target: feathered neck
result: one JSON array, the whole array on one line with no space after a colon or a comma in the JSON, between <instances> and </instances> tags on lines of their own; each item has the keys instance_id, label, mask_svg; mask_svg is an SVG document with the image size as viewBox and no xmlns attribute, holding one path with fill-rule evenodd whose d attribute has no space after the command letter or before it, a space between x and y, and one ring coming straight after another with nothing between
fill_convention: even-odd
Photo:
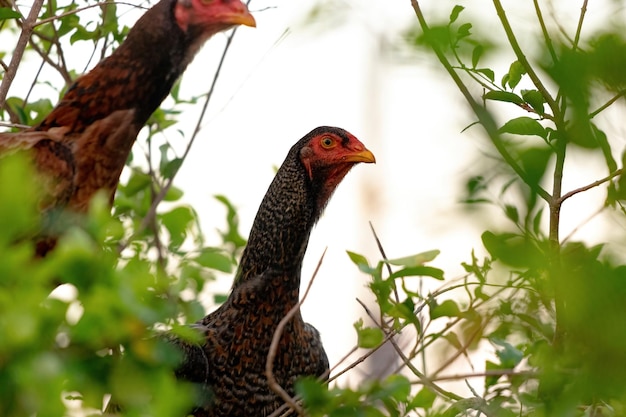
<instances>
[{"instance_id":1,"label":"feathered neck","mask_svg":"<svg viewBox=\"0 0 626 417\"><path fill-rule=\"evenodd\" d=\"M247 246L244 251L235 279L235 287L268 271L275 277L281 275L285 281L285 287L294 290L299 288L302 263L312 228L321 215L322 207L318 207L313 184L299 158L300 148L297 143L290 151L271 184L259 208L251 230Z\"/></svg>"}]
</instances>

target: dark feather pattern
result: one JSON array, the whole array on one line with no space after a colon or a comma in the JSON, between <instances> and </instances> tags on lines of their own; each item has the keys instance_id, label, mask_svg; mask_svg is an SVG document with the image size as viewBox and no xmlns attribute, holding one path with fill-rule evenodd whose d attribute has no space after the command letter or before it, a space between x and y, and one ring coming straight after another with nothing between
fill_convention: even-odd
<instances>
[{"instance_id":1,"label":"dark feather pattern","mask_svg":"<svg viewBox=\"0 0 626 417\"><path fill-rule=\"evenodd\" d=\"M51 112L40 124L24 132L0 134L0 153L7 148L29 150L33 155L33 160L43 177L51 178L56 187L48 190L47 207L56 210L67 208L74 212L85 212L93 195L101 189L107 191L111 204L123 168L139 132L152 114L166 97L174 84L206 40L216 33L239 24L255 25L254 20L241 0L216 0L207 3L200 0L161 0L138 20L123 43L109 56L96 65L90 72L78 78ZM42 256L54 246L54 238L45 238L46 244L38 244L38 255ZM37 139L55 142L54 146L39 146L33 143ZM61 171L55 167L71 167ZM58 189L62 183L66 189Z\"/></svg>"},{"instance_id":2,"label":"dark feather pattern","mask_svg":"<svg viewBox=\"0 0 626 417\"><path fill-rule=\"evenodd\" d=\"M184 352L184 359L177 371L178 378L195 383L202 392L203 402L192 412L196 417L232 416L267 416L283 403L270 388L265 373L266 360L274 333L279 322L298 302L302 263L312 228L319 218L332 193L343 177L356 162L374 162L374 157L356 138L343 129L331 127L320 127L312 131L292 147L270 186L259 208L236 275L232 291L226 302L194 326L204 335L203 345L195 345L176 339L171 340ZM304 322L299 312L287 324L280 339L273 366L275 379L292 397L295 379L304 376L321 376L328 370L329 364L319 334L315 328ZM328 151L330 159L319 158L318 141L331 137L337 142L335 150Z\"/></svg>"}]
</instances>

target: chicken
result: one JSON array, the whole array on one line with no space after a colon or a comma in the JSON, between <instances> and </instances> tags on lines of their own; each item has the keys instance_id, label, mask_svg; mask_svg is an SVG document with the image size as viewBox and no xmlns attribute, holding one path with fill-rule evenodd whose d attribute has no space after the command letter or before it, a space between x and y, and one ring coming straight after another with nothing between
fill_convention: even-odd
<instances>
[{"instance_id":1,"label":"chicken","mask_svg":"<svg viewBox=\"0 0 626 417\"><path fill-rule=\"evenodd\" d=\"M212 35L237 25L255 26L255 20L241 0L162 0L141 17L130 31L125 41L110 55L89 72L77 79L50 114L37 126L22 132L0 134L0 154L17 150L30 150L39 173L45 178L46 190L42 210L48 211L66 208L74 212L85 212L93 195L99 190L105 189L112 204L119 177L138 134L150 116L165 98L176 81L201 47ZM53 238L40 243L37 252L41 257L55 244Z\"/></svg>"},{"instance_id":2,"label":"chicken","mask_svg":"<svg viewBox=\"0 0 626 417\"><path fill-rule=\"evenodd\" d=\"M312 228L319 218L336 188L351 168L359 162L374 163L376 158L361 142L345 130L334 127L318 127L305 136L292 147L270 186L259 208L236 274L231 294L225 303L193 326L202 333L202 344L192 344L172 337L171 341L182 350L184 358L176 372L178 378L196 384L202 391L204 402L192 412L197 417L220 416L267 416L283 403L269 387L265 372L266 361L273 336L279 322L298 302L302 263ZM276 380L290 395L294 395L294 381L301 376L322 376L330 367L318 332L314 327L304 322L299 312L287 324L278 345L273 370Z\"/></svg>"}]
</instances>

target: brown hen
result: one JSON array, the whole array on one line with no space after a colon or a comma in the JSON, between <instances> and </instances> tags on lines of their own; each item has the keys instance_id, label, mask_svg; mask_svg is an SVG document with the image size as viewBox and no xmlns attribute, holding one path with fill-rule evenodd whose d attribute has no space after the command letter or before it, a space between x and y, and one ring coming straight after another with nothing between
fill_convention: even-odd
<instances>
[{"instance_id":1,"label":"brown hen","mask_svg":"<svg viewBox=\"0 0 626 417\"><path fill-rule=\"evenodd\" d=\"M184 359L177 371L177 378L195 383L200 389L203 402L192 412L196 417L232 416L267 416L283 403L269 386L265 372L266 361L273 336L279 322L298 302L302 263L311 231L339 183L356 163L375 163L374 155L347 131L334 127L318 127L305 136L292 147L270 186L259 208L235 278L231 294L223 305L194 325L204 335L204 342L199 346L176 339L172 340L184 352ZM304 376L321 376L328 370L329 364L318 331L303 320L299 312L286 326L280 339L273 366L273 373L278 383L293 397L295 379Z\"/></svg>"},{"instance_id":2,"label":"brown hen","mask_svg":"<svg viewBox=\"0 0 626 417\"><path fill-rule=\"evenodd\" d=\"M126 39L116 50L88 73L77 79L51 113L37 126L20 133L0 133L0 153L16 150L30 150L38 170L45 179L47 195L42 205L43 210L68 208L74 212L85 212L93 195L99 190L105 189L112 203L119 177L138 134L148 119L168 94L174 83L183 72L203 43L214 34L237 25L255 26L255 20L240 0L162 0L141 17L130 31ZM42 257L55 244L53 239L41 239L36 250Z\"/></svg>"}]
</instances>

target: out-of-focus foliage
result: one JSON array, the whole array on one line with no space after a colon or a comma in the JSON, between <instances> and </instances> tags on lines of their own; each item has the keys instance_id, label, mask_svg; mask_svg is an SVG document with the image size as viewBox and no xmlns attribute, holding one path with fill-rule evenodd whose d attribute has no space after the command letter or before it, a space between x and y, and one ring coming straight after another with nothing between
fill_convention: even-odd
<instances>
[{"instance_id":1,"label":"out-of-focus foliage","mask_svg":"<svg viewBox=\"0 0 626 417\"><path fill-rule=\"evenodd\" d=\"M219 272L231 273L245 241L239 233L236 209L225 196L217 197L227 211L223 241L217 248L207 245L201 233L196 210L181 201L184 192L171 183L183 160L176 152L162 132L176 125L182 106L196 104L196 98L182 98L176 85L167 106L154 113L128 164L127 173L118 188L113 213L103 198L95 198L88 216L70 221L56 248L44 259L35 259L32 238L40 228L38 209L38 190L33 169L21 153L0 158L0 416L63 416L74 410L78 415L99 414L111 394L127 416L180 416L189 411L193 393L189 386L176 382L172 369L180 355L158 335L165 330L191 338L195 335L181 324L193 322L206 314L198 296ZM76 47L91 49L92 55L79 63L84 66L98 62L123 40L129 28L119 25L118 16L122 13L116 4L75 1L45 2L38 21L48 21L36 27L22 59L41 62L42 71L36 74L29 93L18 96L9 96L0 108L0 120L15 125L35 125L50 111L57 99L31 99L37 94L52 92L59 97L75 77L86 68L71 68L66 64ZM24 7L17 10L0 1L0 31L17 41ZM0 48L3 69L0 79L4 79L14 44L3 43Z\"/></svg>"},{"instance_id":2,"label":"out-of-focus foliage","mask_svg":"<svg viewBox=\"0 0 626 417\"><path fill-rule=\"evenodd\" d=\"M509 416L623 416L626 404L626 374L622 369L626 359L626 267L623 254L614 251L624 238L624 146L612 129L622 121L597 116L620 105L623 111L625 42L623 24L596 32L586 32L587 1L569 2L566 7L580 11L579 25L566 26L544 2L526 3L535 16L535 45L528 51L528 33L515 30L522 22L500 2L439 2L436 8L449 7L447 22L435 21L423 12L426 2L412 0L417 24L405 34L409 45L439 61L473 111L476 122L467 128L480 129L489 140L489 155L466 182L466 194L458 197L475 210L497 206L508 226L491 227L483 232L484 259L472 254L461 280L446 280L436 291L422 292L422 281L445 278L442 271L424 266L381 261L373 268L361 254L348 254L359 270L370 277L370 288L381 311L369 312L370 324L355 323L360 348L377 349L383 342L391 343L397 355L397 368L389 371L407 376L413 388L408 392L399 384L382 381L352 389L321 390L314 382L303 383L299 388L313 415L403 416L408 415L450 416L463 415ZM605 200L598 203L597 212L611 212L611 221L620 225L613 236L592 244L559 235L562 225L561 212L568 209L569 199L598 186L605 191ZM605 168L575 190L562 187L574 167L564 168L571 152L603 160ZM483 15L488 8L498 19L498 31L474 16ZM455 364L471 364L472 373L455 376ZM446 381L464 381L464 389L449 390ZM514 57L503 72L496 57ZM426 363L442 351L439 369ZM607 3L619 15L624 2ZM414 335L410 344L405 335Z\"/></svg>"}]
</instances>

